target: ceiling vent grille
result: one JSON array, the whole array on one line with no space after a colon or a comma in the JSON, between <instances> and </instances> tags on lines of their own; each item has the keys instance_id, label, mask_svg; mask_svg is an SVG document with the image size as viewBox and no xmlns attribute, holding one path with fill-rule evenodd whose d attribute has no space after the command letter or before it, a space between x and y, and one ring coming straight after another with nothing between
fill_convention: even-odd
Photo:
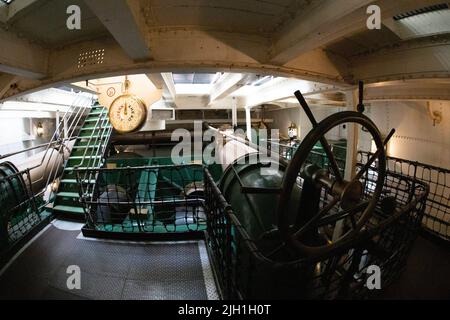
<instances>
[{"instance_id":1,"label":"ceiling vent grille","mask_svg":"<svg viewBox=\"0 0 450 320\"><path fill-rule=\"evenodd\" d=\"M426 13L442 10L449 9L449 5L446 3L441 3L443 4L438 4L410 11L399 14L393 17L393 19L397 21L400 20L414 16Z\"/></svg>"},{"instance_id":2,"label":"ceiling vent grille","mask_svg":"<svg viewBox=\"0 0 450 320\"><path fill-rule=\"evenodd\" d=\"M105 55L105 49L97 49L99 50L85 51L80 53L78 59L78 69L85 68L85 67L103 64Z\"/></svg>"}]
</instances>

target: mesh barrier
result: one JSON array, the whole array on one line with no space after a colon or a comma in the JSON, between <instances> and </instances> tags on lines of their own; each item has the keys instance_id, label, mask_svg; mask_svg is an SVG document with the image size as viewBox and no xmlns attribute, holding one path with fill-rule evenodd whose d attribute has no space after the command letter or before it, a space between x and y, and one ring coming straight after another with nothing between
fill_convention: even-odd
<instances>
[{"instance_id":1,"label":"mesh barrier","mask_svg":"<svg viewBox=\"0 0 450 320\"><path fill-rule=\"evenodd\" d=\"M419 230L428 191L427 185L410 177L389 172L386 178L383 195L373 215L362 231L348 239L335 249L321 256L309 257L300 257L294 261L284 262L272 260L262 253L257 240L251 239L247 231L222 195L206 168L205 179L205 200L208 228L208 242L213 262L224 299L329 299L344 298L357 299L368 298L378 292L369 290L366 285L371 272L371 266L376 265L381 269L382 288L386 288L399 276L405 265L408 254ZM372 167L363 179L365 194L369 198L377 177L376 167ZM396 201L396 210L387 215L381 208L382 199L392 196ZM327 193L322 194L322 207L327 201Z\"/></svg>"},{"instance_id":2,"label":"mesh barrier","mask_svg":"<svg viewBox=\"0 0 450 320\"><path fill-rule=\"evenodd\" d=\"M184 165L182 166L157 166L131 167L108 169L104 168L100 169L77 170L77 181L80 187L80 198L86 214L87 227L92 230L114 232L139 233L170 233L200 231L206 228L205 216L203 206L204 202L203 165ZM93 179L97 180L95 184L88 183Z\"/></svg>"},{"instance_id":3,"label":"mesh barrier","mask_svg":"<svg viewBox=\"0 0 450 320\"><path fill-rule=\"evenodd\" d=\"M31 192L27 186L31 185L29 170L21 172L15 173L4 177L0 177L0 202L2 205L0 208L0 249L3 251L8 249L25 236L42 221L40 206L42 202L41 198L37 197Z\"/></svg>"},{"instance_id":4,"label":"mesh barrier","mask_svg":"<svg viewBox=\"0 0 450 320\"><path fill-rule=\"evenodd\" d=\"M338 166L340 170L342 175L344 175L346 160L347 147L346 146L346 141L331 143L330 146ZM317 144L315 148L309 153L308 160L309 163L314 163L318 165L323 168L328 167L329 163L329 160L320 144ZM301 143L297 142L292 145L280 144L278 145L280 157L288 161L290 161L300 145Z\"/></svg>"},{"instance_id":5,"label":"mesh barrier","mask_svg":"<svg viewBox=\"0 0 450 320\"><path fill-rule=\"evenodd\" d=\"M387 166L388 170L394 173L410 177L427 184L429 187L429 194L426 203L424 218L422 222L424 230L447 241L450 241L450 170L436 167L417 162L391 157L387 157ZM372 154L365 152L359 152L358 161L365 163Z\"/></svg>"}]
</instances>

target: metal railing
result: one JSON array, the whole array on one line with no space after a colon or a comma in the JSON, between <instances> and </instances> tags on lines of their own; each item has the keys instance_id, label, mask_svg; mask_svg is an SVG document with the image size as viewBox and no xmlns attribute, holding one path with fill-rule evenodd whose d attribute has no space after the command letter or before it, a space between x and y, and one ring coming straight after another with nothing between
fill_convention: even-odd
<instances>
[{"instance_id":1,"label":"metal railing","mask_svg":"<svg viewBox=\"0 0 450 320\"><path fill-rule=\"evenodd\" d=\"M0 202L2 205L0 208L0 265L5 264L19 248L22 240L27 239L26 237L33 234L33 230L39 230L39 225L44 226L49 215L43 214L41 208L43 204L43 200L41 196L35 195L32 190L26 187L25 183L31 183L30 176L30 170L24 170L24 171L9 175L0 179Z\"/></svg>"},{"instance_id":2,"label":"metal railing","mask_svg":"<svg viewBox=\"0 0 450 320\"><path fill-rule=\"evenodd\" d=\"M0 202L3 206L0 206L0 258L3 258L3 251L6 250L23 237L33 228L42 221L42 217L39 208L40 202L42 202L41 198L35 195L32 190L25 187L27 183L31 183L29 169L24 171L13 174L0 178Z\"/></svg>"},{"instance_id":3,"label":"metal railing","mask_svg":"<svg viewBox=\"0 0 450 320\"><path fill-rule=\"evenodd\" d=\"M41 167L41 176L33 181L29 180L29 186L31 189L33 184L37 184L46 179L45 184L47 186L58 177L62 168L57 165L60 164L64 165L65 160L69 157L70 152L65 152L68 148L67 144L76 139L79 129L80 123L87 110L92 106L92 99L88 103L85 97L76 97L70 106L64 114L57 125L56 129L48 143L11 153L0 157L0 160L4 160L16 155L20 154L41 148L45 148L42 152L41 160L36 164L28 168L21 173L23 174ZM51 193L48 197L48 201L43 206L47 205L55 191L51 190ZM45 189L39 192L36 196L42 196L46 193ZM50 165L51 166L49 173L46 178L45 175ZM55 161L48 161L54 157L55 155L56 157Z\"/></svg>"},{"instance_id":4,"label":"metal railing","mask_svg":"<svg viewBox=\"0 0 450 320\"><path fill-rule=\"evenodd\" d=\"M70 109L66 112L57 127L50 142L59 142L58 148L51 148L50 159L56 150L59 159L60 156L62 161L54 161L49 175L48 175L46 183L47 186L58 178L60 171L64 166L66 160L67 160L71 153L67 146L67 144L76 139L80 129L79 127L84 115L85 117L86 110L90 109L93 104L93 99L89 102L85 102L82 104L76 104L77 100L81 100L84 98L79 98L77 97L72 105L76 111L72 115L69 113ZM49 147L48 146L43 157L40 165L42 165L49 151ZM44 179L44 174L49 164L48 161L43 172L41 179ZM56 191L52 189L49 198L50 201ZM58 168L57 163L62 163L62 166ZM42 194L46 193L44 189L41 193ZM66 123L68 123L67 127L65 129ZM63 151L68 151L67 154ZM63 139L60 138L64 135Z\"/></svg>"},{"instance_id":5,"label":"metal railing","mask_svg":"<svg viewBox=\"0 0 450 320\"><path fill-rule=\"evenodd\" d=\"M408 160L392 157L387 157L387 169L394 173L410 177L416 180L427 184L430 190L427 200L422 224L423 228L426 232L446 241L450 241L450 170ZM366 152L359 152L359 161L366 161L373 154Z\"/></svg>"},{"instance_id":6,"label":"metal railing","mask_svg":"<svg viewBox=\"0 0 450 320\"><path fill-rule=\"evenodd\" d=\"M38 149L45 149L38 154L41 158L27 168L15 173L0 178L0 201L2 205L0 209L0 246L2 250L11 248L33 230L48 214L43 210L49 203L55 190L47 188L38 191L34 190L33 185L45 181L42 185L47 186L58 178L70 152L65 152L68 147L67 145L77 138L78 131L80 123L87 110L91 106L91 102L87 102L85 97L77 97L65 113L58 124L50 142L44 144L8 154L0 157L2 161L19 154ZM39 168L39 175L33 172ZM49 189L50 194L46 194Z\"/></svg>"},{"instance_id":7,"label":"metal railing","mask_svg":"<svg viewBox=\"0 0 450 320\"><path fill-rule=\"evenodd\" d=\"M113 168L81 169L76 170L81 202L85 210L88 231L96 231L126 233L147 233L151 234L188 233L205 230L206 226L204 210L203 181L203 165L193 165L167 166L152 166ZM92 184L84 178L87 176L96 177L97 184Z\"/></svg>"},{"instance_id":8,"label":"metal railing","mask_svg":"<svg viewBox=\"0 0 450 320\"><path fill-rule=\"evenodd\" d=\"M289 161L293 158L292 157L299 146L301 142L298 140L280 140L268 139L267 141L268 147L270 150L274 150L273 146L276 146L280 156L281 157L286 160Z\"/></svg>"},{"instance_id":9,"label":"metal railing","mask_svg":"<svg viewBox=\"0 0 450 320\"><path fill-rule=\"evenodd\" d=\"M75 166L74 169L76 170L82 167L86 169L95 169L99 167L103 164L104 160L105 152L111 138L111 134L114 128L110 125L108 117L103 116L107 113L107 109L102 109L101 113L94 126L91 135L87 138L86 147L81 160L80 164ZM91 171L86 171L84 176L80 178L84 181L89 181L96 180L95 174ZM96 145L99 143L103 144L97 149L87 147L90 146ZM89 158L86 164L85 162L86 158L89 153Z\"/></svg>"},{"instance_id":10,"label":"metal railing","mask_svg":"<svg viewBox=\"0 0 450 320\"><path fill-rule=\"evenodd\" d=\"M288 141L283 141L282 143L272 140L268 140L269 149L273 150L272 145L276 145L279 152L280 157L287 161L290 161L300 145L302 141L296 140L292 142ZM342 175L344 175L346 160L345 156L347 151L347 147L335 143L331 143L330 146ZM328 163L329 161L324 151L312 150L309 155L308 160L309 163L315 163L322 167L328 167Z\"/></svg>"},{"instance_id":11,"label":"metal railing","mask_svg":"<svg viewBox=\"0 0 450 320\"><path fill-rule=\"evenodd\" d=\"M47 178L46 185L48 185L57 178L62 167L57 167L58 162L64 165L64 161L70 156L70 152L65 153L64 151L68 149L67 144L71 141L77 138L78 133L81 120L87 111L93 105L93 100L87 103L84 97L76 97L70 108L66 112L57 126L42 158L42 162L29 170L32 170L43 165L46 160L50 159L56 151L58 159L62 158L62 161L53 161L50 173ZM40 182L44 178L50 162L47 162L42 172L42 176L37 180L34 183ZM50 148L50 144L57 144L57 148ZM45 191L45 190L42 191L42 195Z\"/></svg>"},{"instance_id":12,"label":"metal railing","mask_svg":"<svg viewBox=\"0 0 450 320\"><path fill-rule=\"evenodd\" d=\"M222 297L226 299L309 299L366 298L375 293L366 287L369 266L376 265L380 267L383 277L383 289L395 280L403 269L408 255L419 230L428 191L428 185L412 178L388 172L384 189L384 197L394 197L398 208L393 214L385 214L380 204L369 222L361 232L331 251L321 256L303 257L285 262L272 260L264 254L258 239L252 239L206 170L205 175L205 211L207 215L207 240L216 276L220 286ZM376 180L376 166L364 178L365 193L369 198L371 191L371 186ZM327 198L323 197L321 205L325 205Z\"/></svg>"}]
</instances>

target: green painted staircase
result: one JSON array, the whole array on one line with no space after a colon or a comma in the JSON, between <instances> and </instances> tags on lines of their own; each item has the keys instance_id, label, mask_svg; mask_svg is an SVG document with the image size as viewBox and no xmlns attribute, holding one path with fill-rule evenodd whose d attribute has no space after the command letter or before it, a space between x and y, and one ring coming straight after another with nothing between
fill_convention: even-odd
<instances>
[{"instance_id":1,"label":"green painted staircase","mask_svg":"<svg viewBox=\"0 0 450 320\"><path fill-rule=\"evenodd\" d=\"M83 206L79 201L79 188L75 169L96 169L102 167L104 162L104 154L107 148L112 131L112 127L108 119L108 110L97 103L92 108L85 121L74 144L71 154L66 163L64 171L61 178L59 188L56 194L52 209L54 214L59 217L80 220L85 218ZM95 184L95 177L82 177L86 186Z\"/></svg>"}]
</instances>

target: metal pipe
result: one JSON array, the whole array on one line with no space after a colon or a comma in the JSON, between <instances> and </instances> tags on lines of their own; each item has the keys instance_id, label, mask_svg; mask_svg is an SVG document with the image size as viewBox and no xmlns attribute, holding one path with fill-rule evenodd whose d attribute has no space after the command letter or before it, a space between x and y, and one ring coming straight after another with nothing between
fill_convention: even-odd
<instances>
[{"instance_id":1,"label":"metal pipe","mask_svg":"<svg viewBox=\"0 0 450 320\"><path fill-rule=\"evenodd\" d=\"M24 171L30 168L30 178L31 184L29 188L35 194L41 192L48 184L48 177L54 176L58 176L62 173L64 162L69 156L76 140L72 140L62 149L63 153L62 155L57 149L56 152L48 153L44 151L30 158L26 161L16 165L19 172ZM41 163L45 163L48 165L38 165ZM45 180L41 178L45 176Z\"/></svg>"},{"instance_id":2,"label":"metal pipe","mask_svg":"<svg viewBox=\"0 0 450 320\"><path fill-rule=\"evenodd\" d=\"M228 148L222 149L224 148L218 150L222 151L226 156L226 151L231 151L230 149L234 147L238 147L238 154L233 155L229 160L233 161L227 161L223 165L224 170L237 159L248 154L255 153L261 153L265 155L269 159L275 162L277 162L283 165L287 165L289 163L281 157L280 157L278 153L274 156L272 155L272 151L260 145L255 144L252 142L247 140L222 131L209 125L208 123L204 122L204 128L211 130L223 136L233 140L250 148L250 149L245 152L245 150L241 148L240 150L237 144L232 145Z\"/></svg>"}]
</instances>

